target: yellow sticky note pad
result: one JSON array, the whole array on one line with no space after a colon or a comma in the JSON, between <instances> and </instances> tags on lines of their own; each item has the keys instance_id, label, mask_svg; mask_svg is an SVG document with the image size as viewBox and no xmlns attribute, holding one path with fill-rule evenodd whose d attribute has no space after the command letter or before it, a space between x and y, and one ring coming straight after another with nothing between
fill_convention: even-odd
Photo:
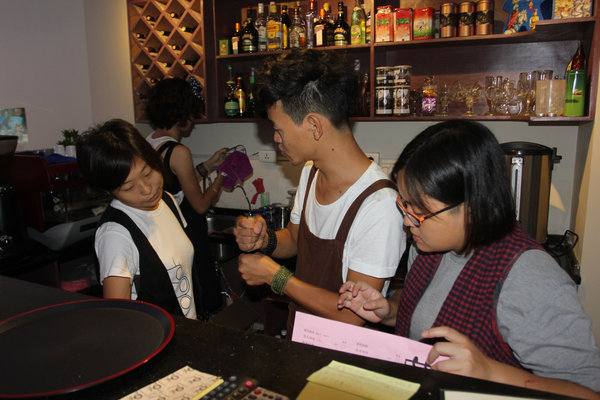
<instances>
[{"instance_id":1,"label":"yellow sticky note pad","mask_svg":"<svg viewBox=\"0 0 600 400\"><path fill-rule=\"evenodd\" d=\"M329 365L308 376L309 383L305 386L297 400L311 399L312 400L338 398L340 392L344 393L344 399L401 400L410 398L418 391L420 384L399 379L350 365L332 361ZM337 392L338 396L334 396Z\"/></svg>"}]
</instances>

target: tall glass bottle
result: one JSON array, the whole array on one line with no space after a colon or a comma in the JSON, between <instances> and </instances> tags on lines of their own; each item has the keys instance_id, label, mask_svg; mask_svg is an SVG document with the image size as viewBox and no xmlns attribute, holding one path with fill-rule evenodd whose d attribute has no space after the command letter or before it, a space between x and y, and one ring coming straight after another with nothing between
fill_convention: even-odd
<instances>
[{"instance_id":1,"label":"tall glass bottle","mask_svg":"<svg viewBox=\"0 0 600 400\"><path fill-rule=\"evenodd\" d=\"M227 92L224 104L225 118L234 118L238 116L239 111L239 107L237 99L235 95L235 91L236 87L233 78L232 66L228 64L228 80L226 83L227 88Z\"/></svg>"},{"instance_id":2,"label":"tall glass bottle","mask_svg":"<svg viewBox=\"0 0 600 400\"><path fill-rule=\"evenodd\" d=\"M344 16L344 2L338 2L338 16L335 24L334 33L334 45L338 46L349 45L349 32L350 28L347 23Z\"/></svg>"},{"instance_id":3,"label":"tall glass bottle","mask_svg":"<svg viewBox=\"0 0 600 400\"><path fill-rule=\"evenodd\" d=\"M253 53L258 51L258 32L254 25L253 20L253 14L252 9L248 6L247 15L247 19L246 24L242 32L241 39L241 46L242 52L247 53Z\"/></svg>"},{"instance_id":4,"label":"tall glass bottle","mask_svg":"<svg viewBox=\"0 0 600 400\"><path fill-rule=\"evenodd\" d=\"M246 118L248 117L247 113L246 94L243 89L242 74L240 73L237 77L237 81L236 86L234 91L234 95L237 101L238 105L238 112L237 117L242 118Z\"/></svg>"},{"instance_id":5,"label":"tall glass bottle","mask_svg":"<svg viewBox=\"0 0 600 400\"><path fill-rule=\"evenodd\" d=\"M267 51L267 38L266 25L266 21L264 13L264 3L258 3L258 14L254 25L257 30L258 38L258 51Z\"/></svg>"},{"instance_id":6,"label":"tall glass bottle","mask_svg":"<svg viewBox=\"0 0 600 400\"><path fill-rule=\"evenodd\" d=\"M254 67L251 67L251 71L249 81L249 87L247 95L247 117L250 118L254 117L255 112L256 108L256 104L254 92L255 82L255 71Z\"/></svg>"},{"instance_id":7,"label":"tall glass bottle","mask_svg":"<svg viewBox=\"0 0 600 400\"><path fill-rule=\"evenodd\" d=\"M351 18L350 39L350 44L366 44L366 16L364 8L362 6L362 0L355 0L355 4Z\"/></svg>"},{"instance_id":8,"label":"tall glass bottle","mask_svg":"<svg viewBox=\"0 0 600 400\"><path fill-rule=\"evenodd\" d=\"M237 54L240 53L240 41L242 32L241 31L241 25L238 21L235 24L235 31L230 40L231 42L231 50L233 54Z\"/></svg>"},{"instance_id":9,"label":"tall glass bottle","mask_svg":"<svg viewBox=\"0 0 600 400\"><path fill-rule=\"evenodd\" d=\"M325 18L325 10L322 8L320 11L320 16L319 20L315 23L314 30L314 45L317 47L328 46L328 38L327 40L328 28L329 28L328 23Z\"/></svg>"},{"instance_id":10,"label":"tall glass bottle","mask_svg":"<svg viewBox=\"0 0 600 400\"><path fill-rule=\"evenodd\" d=\"M306 14L306 45L309 49L314 47L314 27L316 22L319 18L315 8L315 0L310 0L309 5L309 9Z\"/></svg>"},{"instance_id":11,"label":"tall glass bottle","mask_svg":"<svg viewBox=\"0 0 600 400\"><path fill-rule=\"evenodd\" d=\"M306 46L306 38L307 34L305 26L301 22L302 17L300 16L298 8L294 8L294 16L290 33L290 48L297 48Z\"/></svg>"},{"instance_id":12,"label":"tall glass bottle","mask_svg":"<svg viewBox=\"0 0 600 400\"><path fill-rule=\"evenodd\" d=\"M274 51L281 50L282 46L281 35L281 22L280 17L277 10L277 6L275 1L271 1L270 3L266 26L267 30L267 51Z\"/></svg>"},{"instance_id":13,"label":"tall glass bottle","mask_svg":"<svg viewBox=\"0 0 600 400\"><path fill-rule=\"evenodd\" d=\"M292 25L292 22L289 15L288 10L288 5L282 5L281 20L281 37L282 49L289 49L290 47L289 40L289 36Z\"/></svg>"},{"instance_id":14,"label":"tall glass bottle","mask_svg":"<svg viewBox=\"0 0 600 400\"><path fill-rule=\"evenodd\" d=\"M323 5L323 9L325 10L326 14L326 20L330 22L331 25L335 25L335 18L332 13L330 4L327 2L326 1Z\"/></svg>"}]
</instances>

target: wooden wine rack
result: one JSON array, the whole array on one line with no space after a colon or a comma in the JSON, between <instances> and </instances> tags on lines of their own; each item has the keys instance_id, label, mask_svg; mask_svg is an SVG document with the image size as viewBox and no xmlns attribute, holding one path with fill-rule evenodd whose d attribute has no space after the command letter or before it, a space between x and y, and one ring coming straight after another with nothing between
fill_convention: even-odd
<instances>
[{"instance_id":1,"label":"wooden wine rack","mask_svg":"<svg viewBox=\"0 0 600 400\"><path fill-rule=\"evenodd\" d=\"M206 56L204 23L205 15L202 0L128 0L128 10L130 49L135 116L136 122L148 122L144 111L146 98L151 87L157 82L164 78L173 77L188 79L192 76L198 80L203 88L202 94L206 99ZM206 109L202 119L206 119Z\"/></svg>"}]
</instances>

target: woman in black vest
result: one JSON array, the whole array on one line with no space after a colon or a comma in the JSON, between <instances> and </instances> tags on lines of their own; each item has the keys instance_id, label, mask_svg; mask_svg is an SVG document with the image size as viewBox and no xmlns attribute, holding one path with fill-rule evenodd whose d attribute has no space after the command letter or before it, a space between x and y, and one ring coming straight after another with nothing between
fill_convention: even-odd
<instances>
[{"instance_id":1,"label":"woman in black vest","mask_svg":"<svg viewBox=\"0 0 600 400\"><path fill-rule=\"evenodd\" d=\"M397 205L412 236L413 246L404 287L389 300L363 282L347 282L340 288L339 307L349 308L367 320L394 326L396 334L419 340L435 342L427 360L437 370L579 397L596 398L600 387L600 352L591 329L591 320L584 312L578 298L576 285L549 254L516 223L507 165L502 150L493 134L480 123L455 120L436 124L423 131L406 146L396 163L393 178L398 182L399 194Z\"/></svg>"},{"instance_id":2,"label":"woman in black vest","mask_svg":"<svg viewBox=\"0 0 600 400\"><path fill-rule=\"evenodd\" d=\"M186 230L195 247L195 265L201 290L200 298L202 318L206 319L220 308L223 302L220 283L209 248L207 225L205 214L218 200L226 176L218 173L213 182L203 191L198 180L207 180L209 174L217 169L226 156L226 148L219 149L207 160L194 167L191 151L184 145L180 143L181 139L190 135L195 125L194 120L198 115L200 105L198 97L194 95L191 85L185 80L178 78L169 78L158 82L151 90L146 107L146 114L154 130L146 139L158 152L163 157L165 185L165 189L174 195L188 223Z\"/></svg>"},{"instance_id":3,"label":"woman in black vest","mask_svg":"<svg viewBox=\"0 0 600 400\"><path fill-rule=\"evenodd\" d=\"M197 319L195 295L198 291L193 271L194 249L184 230L186 223L173 197L163 190L162 163L160 158L134 126L125 121L116 119L94 127L79 138L77 145L78 164L87 183L92 187L110 193L113 198L103 215L95 235L95 250L99 264L99 270L105 298L118 298L145 301L159 306L170 312L193 319Z\"/></svg>"}]
</instances>

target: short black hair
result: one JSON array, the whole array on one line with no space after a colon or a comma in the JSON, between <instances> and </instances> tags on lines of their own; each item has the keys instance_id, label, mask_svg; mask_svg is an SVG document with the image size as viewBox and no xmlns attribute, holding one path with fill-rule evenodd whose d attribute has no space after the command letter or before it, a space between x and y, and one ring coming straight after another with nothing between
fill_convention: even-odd
<instances>
[{"instance_id":1,"label":"short black hair","mask_svg":"<svg viewBox=\"0 0 600 400\"><path fill-rule=\"evenodd\" d=\"M465 203L466 244L462 252L468 252L490 244L508 234L514 227L516 219L515 208L505 155L495 136L488 128L477 122L461 120L450 120L430 126L418 135L408 144L400 155L393 169L396 174L400 171L404 172L403 178L412 204L428 212L436 211L426 209L424 196L428 196L448 205Z\"/></svg>"},{"instance_id":2,"label":"short black hair","mask_svg":"<svg viewBox=\"0 0 600 400\"><path fill-rule=\"evenodd\" d=\"M337 53L310 49L295 49L268 61L262 69L258 70L257 81L257 110L261 115L266 116L266 111L278 101L282 102L283 109L292 119L296 125L300 125L307 114L313 112L326 116L335 127L339 128L349 124L349 118L354 111L358 94L358 78L350 61Z\"/></svg>"},{"instance_id":3,"label":"short black hair","mask_svg":"<svg viewBox=\"0 0 600 400\"><path fill-rule=\"evenodd\" d=\"M123 184L130 172L135 157L142 159L153 169L162 173L162 160L158 154L134 126L130 123L121 119L112 119L89 129L80 136L76 145L77 160L81 171L86 181L91 187L108 192L112 192Z\"/></svg>"},{"instance_id":4,"label":"short black hair","mask_svg":"<svg viewBox=\"0 0 600 400\"><path fill-rule=\"evenodd\" d=\"M179 78L166 78L156 83L150 90L145 107L145 112L151 126L155 129L169 129L177 124L184 126L191 119L199 118L202 110L202 101L196 96L195 96L190 83L183 79Z\"/></svg>"}]
</instances>

